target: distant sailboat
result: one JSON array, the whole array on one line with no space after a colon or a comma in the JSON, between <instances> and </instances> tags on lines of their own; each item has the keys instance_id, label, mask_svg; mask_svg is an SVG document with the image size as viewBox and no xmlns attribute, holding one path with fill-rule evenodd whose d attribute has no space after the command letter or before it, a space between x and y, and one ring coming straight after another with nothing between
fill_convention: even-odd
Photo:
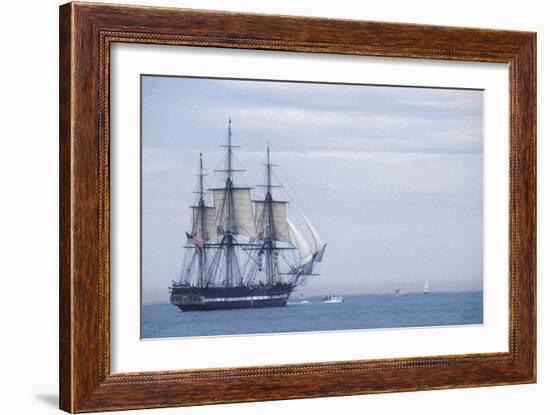
<instances>
[{"instance_id":1,"label":"distant sailboat","mask_svg":"<svg viewBox=\"0 0 550 415\"><path fill-rule=\"evenodd\" d=\"M395 289L394 294L396 296L402 296L405 294L400 290L402 289Z\"/></svg>"},{"instance_id":2,"label":"distant sailboat","mask_svg":"<svg viewBox=\"0 0 550 415\"><path fill-rule=\"evenodd\" d=\"M429 292L429 282L430 281L426 280L424 286L423 294L428 294Z\"/></svg>"}]
</instances>

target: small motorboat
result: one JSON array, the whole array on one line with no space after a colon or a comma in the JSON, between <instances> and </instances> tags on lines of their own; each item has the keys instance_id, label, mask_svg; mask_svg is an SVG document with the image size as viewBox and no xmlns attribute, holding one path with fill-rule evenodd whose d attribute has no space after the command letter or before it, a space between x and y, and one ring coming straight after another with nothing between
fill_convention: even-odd
<instances>
[{"instance_id":1,"label":"small motorboat","mask_svg":"<svg viewBox=\"0 0 550 415\"><path fill-rule=\"evenodd\" d=\"M344 302L344 297L342 296L331 295L333 294L323 297L321 301L324 303L330 304L333 303L340 303Z\"/></svg>"}]
</instances>

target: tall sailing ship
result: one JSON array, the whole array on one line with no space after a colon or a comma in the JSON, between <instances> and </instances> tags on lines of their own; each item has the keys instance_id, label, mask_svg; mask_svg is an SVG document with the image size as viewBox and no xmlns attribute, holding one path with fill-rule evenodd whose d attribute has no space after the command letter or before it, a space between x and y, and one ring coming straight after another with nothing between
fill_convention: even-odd
<instances>
[{"instance_id":1,"label":"tall sailing ship","mask_svg":"<svg viewBox=\"0 0 550 415\"><path fill-rule=\"evenodd\" d=\"M234 148L238 147L232 143L231 119L229 121L226 149L224 168L215 172L223 174L223 185L206 190L202 152L199 161L199 179L196 205L191 206L192 216L191 234L187 232L187 242L179 281L173 281L170 289L170 302L183 311L286 306L289 297L295 288L304 284L309 277L318 274L326 245L308 218L300 211L300 218L311 235L313 248L288 218L290 202L275 195L274 190L283 186L275 183L269 145L266 150L265 183L258 185L262 196L257 200L252 199L253 188L238 183L235 175L244 171L234 167Z\"/></svg>"}]
</instances>

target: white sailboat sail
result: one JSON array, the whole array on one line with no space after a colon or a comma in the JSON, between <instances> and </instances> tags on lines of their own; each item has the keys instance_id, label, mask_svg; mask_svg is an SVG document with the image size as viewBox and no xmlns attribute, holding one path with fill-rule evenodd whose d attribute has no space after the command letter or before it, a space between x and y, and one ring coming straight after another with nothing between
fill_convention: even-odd
<instances>
[{"instance_id":1,"label":"white sailboat sail","mask_svg":"<svg viewBox=\"0 0 550 415\"><path fill-rule=\"evenodd\" d=\"M428 293L429 287L429 282L430 281L426 280L424 285L424 289L423 291L425 294Z\"/></svg>"},{"instance_id":2,"label":"white sailboat sail","mask_svg":"<svg viewBox=\"0 0 550 415\"><path fill-rule=\"evenodd\" d=\"M300 265L305 266L312 263L313 255L309 246L306 241L289 219L288 222L288 227L294 239L299 252L300 260Z\"/></svg>"},{"instance_id":3,"label":"white sailboat sail","mask_svg":"<svg viewBox=\"0 0 550 415\"><path fill-rule=\"evenodd\" d=\"M315 261L320 262L322 261L325 249L327 244L321 238L315 228L303 212L300 212L306 224L314 242L315 248Z\"/></svg>"}]
</instances>

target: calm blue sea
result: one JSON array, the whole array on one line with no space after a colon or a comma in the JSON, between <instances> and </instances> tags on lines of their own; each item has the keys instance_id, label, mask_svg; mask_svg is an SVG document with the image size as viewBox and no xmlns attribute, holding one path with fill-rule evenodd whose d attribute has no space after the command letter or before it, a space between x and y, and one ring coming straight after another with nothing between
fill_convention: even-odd
<instances>
[{"instance_id":1,"label":"calm blue sea","mask_svg":"<svg viewBox=\"0 0 550 415\"><path fill-rule=\"evenodd\" d=\"M321 302L321 297L306 297L308 304L295 303L291 298L287 307L208 311L181 312L178 308L169 304L147 304L142 306L142 338L155 338L272 333L391 328L483 324L483 297L481 292L452 293L408 294L400 296L389 294L356 295L346 297L344 303L326 304Z\"/></svg>"}]
</instances>

